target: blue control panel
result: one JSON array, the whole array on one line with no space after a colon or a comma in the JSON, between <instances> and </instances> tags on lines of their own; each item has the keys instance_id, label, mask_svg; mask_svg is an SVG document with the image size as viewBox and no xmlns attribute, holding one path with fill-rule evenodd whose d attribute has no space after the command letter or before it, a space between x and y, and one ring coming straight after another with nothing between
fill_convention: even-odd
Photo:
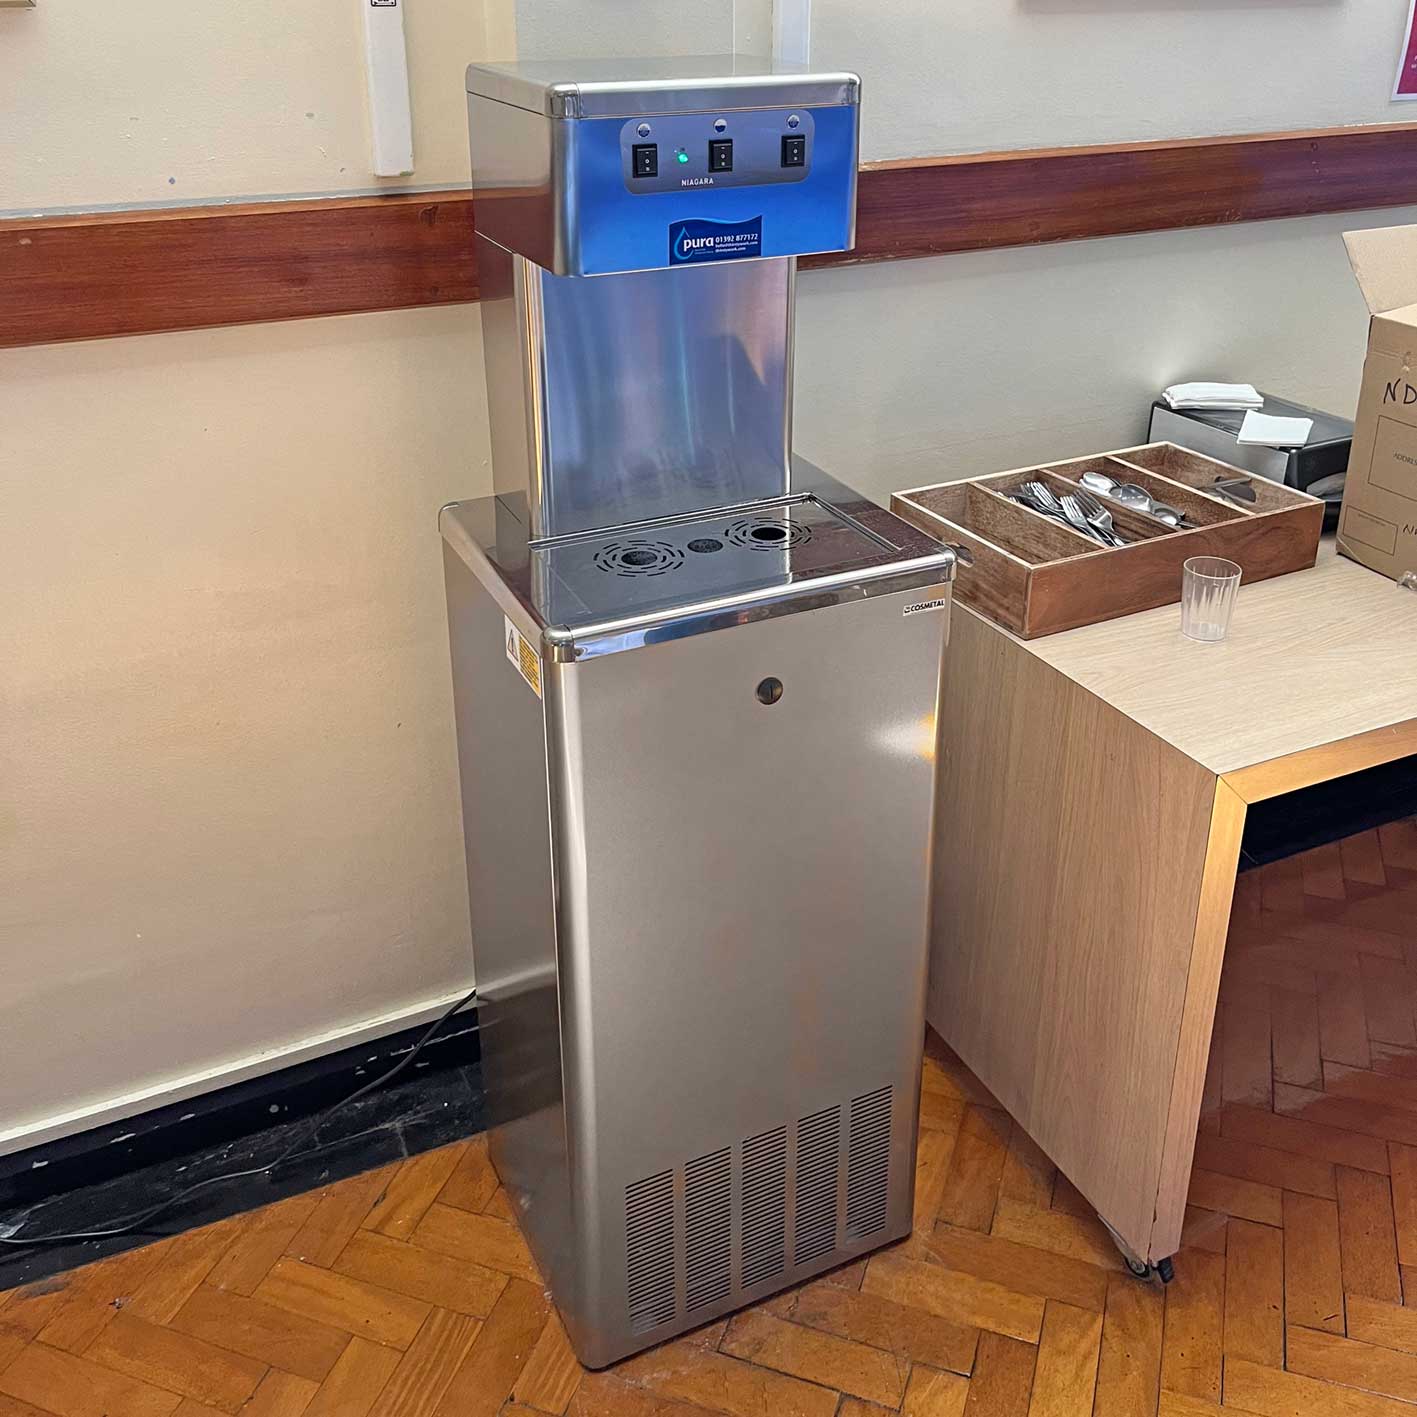
<instances>
[{"instance_id":1,"label":"blue control panel","mask_svg":"<svg viewBox=\"0 0 1417 1417\"><path fill-rule=\"evenodd\" d=\"M798 182L806 180L811 171L816 123L811 109L787 109L665 115L626 121L620 131L622 177L627 190L637 194L676 192Z\"/></svg>"},{"instance_id":2,"label":"blue control panel","mask_svg":"<svg viewBox=\"0 0 1417 1417\"><path fill-rule=\"evenodd\" d=\"M561 200L563 257L557 274L589 275L850 249L854 233L858 109L853 105L760 109L566 121L562 124L564 165L551 189Z\"/></svg>"}]
</instances>

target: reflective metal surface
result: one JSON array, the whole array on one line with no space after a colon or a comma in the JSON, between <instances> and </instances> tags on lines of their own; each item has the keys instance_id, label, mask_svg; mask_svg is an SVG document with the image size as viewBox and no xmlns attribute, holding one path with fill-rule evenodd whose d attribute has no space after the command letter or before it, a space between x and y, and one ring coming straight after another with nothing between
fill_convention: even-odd
<instances>
[{"instance_id":1,"label":"reflective metal surface","mask_svg":"<svg viewBox=\"0 0 1417 1417\"><path fill-rule=\"evenodd\" d=\"M536 543L531 548L533 582L539 602L552 624L589 623L633 614L647 615L693 602L730 598L765 587L799 583L810 578L877 563L896 552L892 545L854 526L813 497L795 501L755 503L742 512L690 516Z\"/></svg>"},{"instance_id":2,"label":"reflective metal surface","mask_svg":"<svg viewBox=\"0 0 1417 1417\"><path fill-rule=\"evenodd\" d=\"M598 1367L909 1232L924 980L926 899L939 660L939 616L902 616L908 594L889 595L581 663L546 664L544 706L502 654L500 608L454 553L448 555L449 601L473 926L494 1157L582 1360ZM637 1197L666 1185L668 1223L647 1228ZM771 705L755 691L769 677L782 686Z\"/></svg>"},{"instance_id":3,"label":"reflective metal surface","mask_svg":"<svg viewBox=\"0 0 1417 1417\"><path fill-rule=\"evenodd\" d=\"M774 106L855 105L859 99L860 80L854 73L814 71L801 66L750 55L668 57L475 64L467 68L466 91L548 116L571 118L626 116L701 109L729 110Z\"/></svg>"},{"instance_id":4,"label":"reflective metal surface","mask_svg":"<svg viewBox=\"0 0 1417 1417\"><path fill-rule=\"evenodd\" d=\"M581 1287L563 1313L584 1361L599 1365L908 1232L925 972L925 920L939 642L932 616L902 617L899 595L648 647L633 654L549 667L547 702L567 1124L578 1205ZM846 1211L851 1101L890 1088L877 1228L853 1238ZM656 1246L673 1294L659 1309L652 1284L637 1327L626 1255L645 1261L645 1249L627 1244L630 1188L670 1172L678 1218L660 1237L639 1227L652 1266ZM721 1214L729 1283L724 1293L691 1309L691 1295L713 1294L715 1245L691 1253L685 1195L699 1159L722 1154L730 1183ZM752 1140L785 1128L782 1190L758 1200ZM827 1156L816 1155L802 1120L842 1109ZM765 707L754 690L767 675L782 681L781 700ZM827 1192L823 1230L815 1229L818 1184ZM782 1231L780 1268L764 1233Z\"/></svg>"},{"instance_id":5,"label":"reflective metal surface","mask_svg":"<svg viewBox=\"0 0 1417 1417\"><path fill-rule=\"evenodd\" d=\"M720 82L630 81L619 85L577 80L579 66L541 65L470 69L468 103L476 226L482 236L560 276L598 275L670 268L685 254L674 240L685 220L749 232L752 243L738 254L753 260L849 249L854 241L859 112L853 75L730 75ZM637 180L632 158L637 143L656 149L657 171ZM710 162L710 142L732 139L734 160L726 170ZM781 142L791 136L802 140L801 163L785 164ZM613 116L593 116L596 96L614 97ZM550 116L569 104L585 116ZM498 96L514 92L516 103Z\"/></svg>"},{"instance_id":6,"label":"reflective metal surface","mask_svg":"<svg viewBox=\"0 0 1417 1417\"><path fill-rule=\"evenodd\" d=\"M469 99L496 497L453 503L441 511L473 935L493 1157L583 1363L604 1365L908 1233L911 1220L939 675L955 554L790 453L793 254L850 245L854 219L857 85L850 75L790 77L741 64L678 63L471 70ZM710 144L733 136L733 165L710 171ZM642 141L677 164L650 172Z\"/></svg>"},{"instance_id":7,"label":"reflective metal surface","mask_svg":"<svg viewBox=\"0 0 1417 1417\"><path fill-rule=\"evenodd\" d=\"M443 537L528 636L553 658L587 658L839 603L930 586L947 587L953 578L957 554L794 456L789 496L703 514L604 528L597 532L539 541L530 536L528 506L517 498L486 498L448 505L439 516ZM694 551L692 542L721 541L721 548Z\"/></svg>"},{"instance_id":8,"label":"reflective metal surface","mask_svg":"<svg viewBox=\"0 0 1417 1417\"><path fill-rule=\"evenodd\" d=\"M465 845L485 1101L494 1161L503 1176L515 1177L528 1209L534 1209L538 1256L558 1294L575 1273L557 1003L557 949L551 890L551 844L547 816L547 766L542 704L504 658L504 617L495 601L450 547L444 557Z\"/></svg>"},{"instance_id":9,"label":"reflective metal surface","mask_svg":"<svg viewBox=\"0 0 1417 1417\"><path fill-rule=\"evenodd\" d=\"M489 408L497 492L525 492L534 536L543 537L777 496L787 491L792 261L727 262L703 268L582 279L556 276L483 240L478 241Z\"/></svg>"}]
</instances>

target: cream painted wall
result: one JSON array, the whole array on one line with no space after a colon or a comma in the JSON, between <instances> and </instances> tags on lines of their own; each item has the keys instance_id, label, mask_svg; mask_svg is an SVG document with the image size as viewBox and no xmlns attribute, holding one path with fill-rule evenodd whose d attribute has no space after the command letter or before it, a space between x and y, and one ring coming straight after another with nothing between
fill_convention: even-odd
<instances>
[{"instance_id":1,"label":"cream painted wall","mask_svg":"<svg viewBox=\"0 0 1417 1417\"><path fill-rule=\"evenodd\" d=\"M630 53L646 56L726 52L733 47L735 0L700 0L693 4L648 4L643 0L516 0L516 22L519 56L530 59L555 58L585 58Z\"/></svg>"},{"instance_id":2,"label":"cream painted wall","mask_svg":"<svg viewBox=\"0 0 1417 1417\"><path fill-rule=\"evenodd\" d=\"M1190 378L1238 379L1352 416L1364 354L1369 316L1352 277L1340 234L1350 228L1417 222L1416 208L1223 227L804 272L798 278L795 437L800 452L882 501L895 489L1127 445L1144 439L1150 402L1164 385Z\"/></svg>"},{"instance_id":3,"label":"cream painted wall","mask_svg":"<svg viewBox=\"0 0 1417 1417\"><path fill-rule=\"evenodd\" d=\"M475 306L0 353L0 964L0 1153L429 1016L470 982L436 507L490 486ZM804 273L799 286L797 441L802 451L883 500L892 488L1135 440L1154 388L1179 376L1240 376L1342 411L1352 407L1366 322L1337 238L1344 226L1417 220L1412 209ZM1398 117L1385 104L1401 8L1374 0L1145 0L1119 8L1099 0L888 1L871 7L816 0L816 57L863 69L867 144L874 155ZM368 187L357 15L343 0L194 6L190 0L40 0L36 11L0 10L0 128L0 210ZM763 33L767 0L650 6L643 0L515 0L449 6L409 0L419 184L465 180L461 66L477 54L506 54L517 27L531 52L654 52ZM1213 35L1273 46L1273 67L1240 62ZM1180 81L1153 73L1160 53Z\"/></svg>"},{"instance_id":4,"label":"cream painted wall","mask_svg":"<svg viewBox=\"0 0 1417 1417\"><path fill-rule=\"evenodd\" d=\"M0 352L0 645L6 646L0 677L0 1152L263 1068L428 1017L471 983L437 507L490 489L478 315L473 306Z\"/></svg>"},{"instance_id":5,"label":"cream painted wall","mask_svg":"<svg viewBox=\"0 0 1417 1417\"><path fill-rule=\"evenodd\" d=\"M645 0L598 0L568 5L539 0L404 0L417 167L410 178L376 179L369 173L362 23L358 0L243 0L238 4L205 4L182 0L43 0L35 11L0 10L0 133L24 133L24 141L0 144L0 213L391 188L466 185L468 169L463 69L475 57L579 57L619 53L662 54L770 49L771 0L701 0L694 4L648 5Z\"/></svg>"},{"instance_id":6,"label":"cream painted wall","mask_svg":"<svg viewBox=\"0 0 1417 1417\"><path fill-rule=\"evenodd\" d=\"M0 9L0 205L0 213L42 208L84 207L405 186L467 184L468 168L463 70L473 58L515 53L511 0L436 0L405 5L415 137L415 173L410 179L374 179L369 168L362 17L358 0L42 0L35 10Z\"/></svg>"},{"instance_id":7,"label":"cream painted wall","mask_svg":"<svg viewBox=\"0 0 1417 1417\"><path fill-rule=\"evenodd\" d=\"M889 0L865 12L859 0L812 0L814 57L858 68L866 81L862 147L867 158L1406 119L1404 108L1388 100L1406 8L1392 0L1148 0L1121 9L1102 0L955 0ZM42 0L35 11L0 9L0 131L23 138L0 145L0 212L406 186L405 179L375 179L369 174L360 16L356 0L250 0L224 5L168 0ZM408 0L406 14L415 127L416 186L460 185L468 180L461 71L471 57L602 55L622 50L645 54L769 48L771 0L707 0L651 5L645 0Z\"/></svg>"},{"instance_id":8,"label":"cream painted wall","mask_svg":"<svg viewBox=\"0 0 1417 1417\"><path fill-rule=\"evenodd\" d=\"M1094 143L1410 120L1410 105L1389 102L1408 7L1399 0L1131 0L950 0L888 0L865 25L860 0L813 0L813 59L849 64L863 74L863 155L868 159L951 152Z\"/></svg>"},{"instance_id":9,"label":"cream painted wall","mask_svg":"<svg viewBox=\"0 0 1417 1417\"><path fill-rule=\"evenodd\" d=\"M646 4L643 0L515 0L515 21L519 54L526 59L596 58L628 53L643 56L735 52L758 55L772 53L773 0L697 0L693 3Z\"/></svg>"}]
</instances>

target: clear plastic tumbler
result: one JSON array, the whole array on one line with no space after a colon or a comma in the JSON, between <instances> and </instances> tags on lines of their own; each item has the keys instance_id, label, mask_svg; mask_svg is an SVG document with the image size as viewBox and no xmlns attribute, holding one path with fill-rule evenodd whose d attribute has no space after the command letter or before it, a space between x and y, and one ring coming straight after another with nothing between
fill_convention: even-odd
<instances>
[{"instance_id":1,"label":"clear plastic tumbler","mask_svg":"<svg viewBox=\"0 0 1417 1417\"><path fill-rule=\"evenodd\" d=\"M1196 557L1185 561L1183 569L1182 606L1182 632L1194 640L1213 642L1224 639L1228 630L1242 574L1242 568L1232 561L1214 557Z\"/></svg>"}]
</instances>

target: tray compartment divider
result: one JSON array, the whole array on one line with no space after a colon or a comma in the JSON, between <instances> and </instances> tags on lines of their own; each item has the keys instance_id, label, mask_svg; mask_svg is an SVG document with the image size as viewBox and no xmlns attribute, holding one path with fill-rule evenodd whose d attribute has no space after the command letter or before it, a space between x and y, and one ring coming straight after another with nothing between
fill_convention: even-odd
<instances>
[{"instance_id":1,"label":"tray compartment divider","mask_svg":"<svg viewBox=\"0 0 1417 1417\"><path fill-rule=\"evenodd\" d=\"M1079 482L1084 472L1097 470L1119 482L1130 481L1145 488L1156 500L1168 503L1203 526L1214 525L1255 514L1247 508L1243 509L1228 501L1115 454L1107 454L1096 457L1074 460L1065 465L1055 465L1055 471L1062 471L1063 466L1076 471L1076 478ZM1105 505L1115 505L1106 498L1101 498ZM1197 528L1179 528L1174 530L1193 530Z\"/></svg>"},{"instance_id":2,"label":"tray compartment divider","mask_svg":"<svg viewBox=\"0 0 1417 1417\"><path fill-rule=\"evenodd\" d=\"M1174 444L1160 443L1119 450L1110 456L1219 501L1236 512L1251 516L1288 510L1318 501L1306 493ZM1208 491L1217 474L1246 480L1256 493L1256 503L1241 508Z\"/></svg>"},{"instance_id":3,"label":"tray compartment divider","mask_svg":"<svg viewBox=\"0 0 1417 1417\"><path fill-rule=\"evenodd\" d=\"M1167 502L1187 514L1199 507L1204 514L1213 514L1216 510L1223 514L1206 523L1212 525L1261 514L1258 508L1239 505L1201 487L1193 486L1151 469L1127 461L1124 457L1114 456L1108 460L1129 474L1128 479L1146 488L1156 500Z\"/></svg>"}]
</instances>

